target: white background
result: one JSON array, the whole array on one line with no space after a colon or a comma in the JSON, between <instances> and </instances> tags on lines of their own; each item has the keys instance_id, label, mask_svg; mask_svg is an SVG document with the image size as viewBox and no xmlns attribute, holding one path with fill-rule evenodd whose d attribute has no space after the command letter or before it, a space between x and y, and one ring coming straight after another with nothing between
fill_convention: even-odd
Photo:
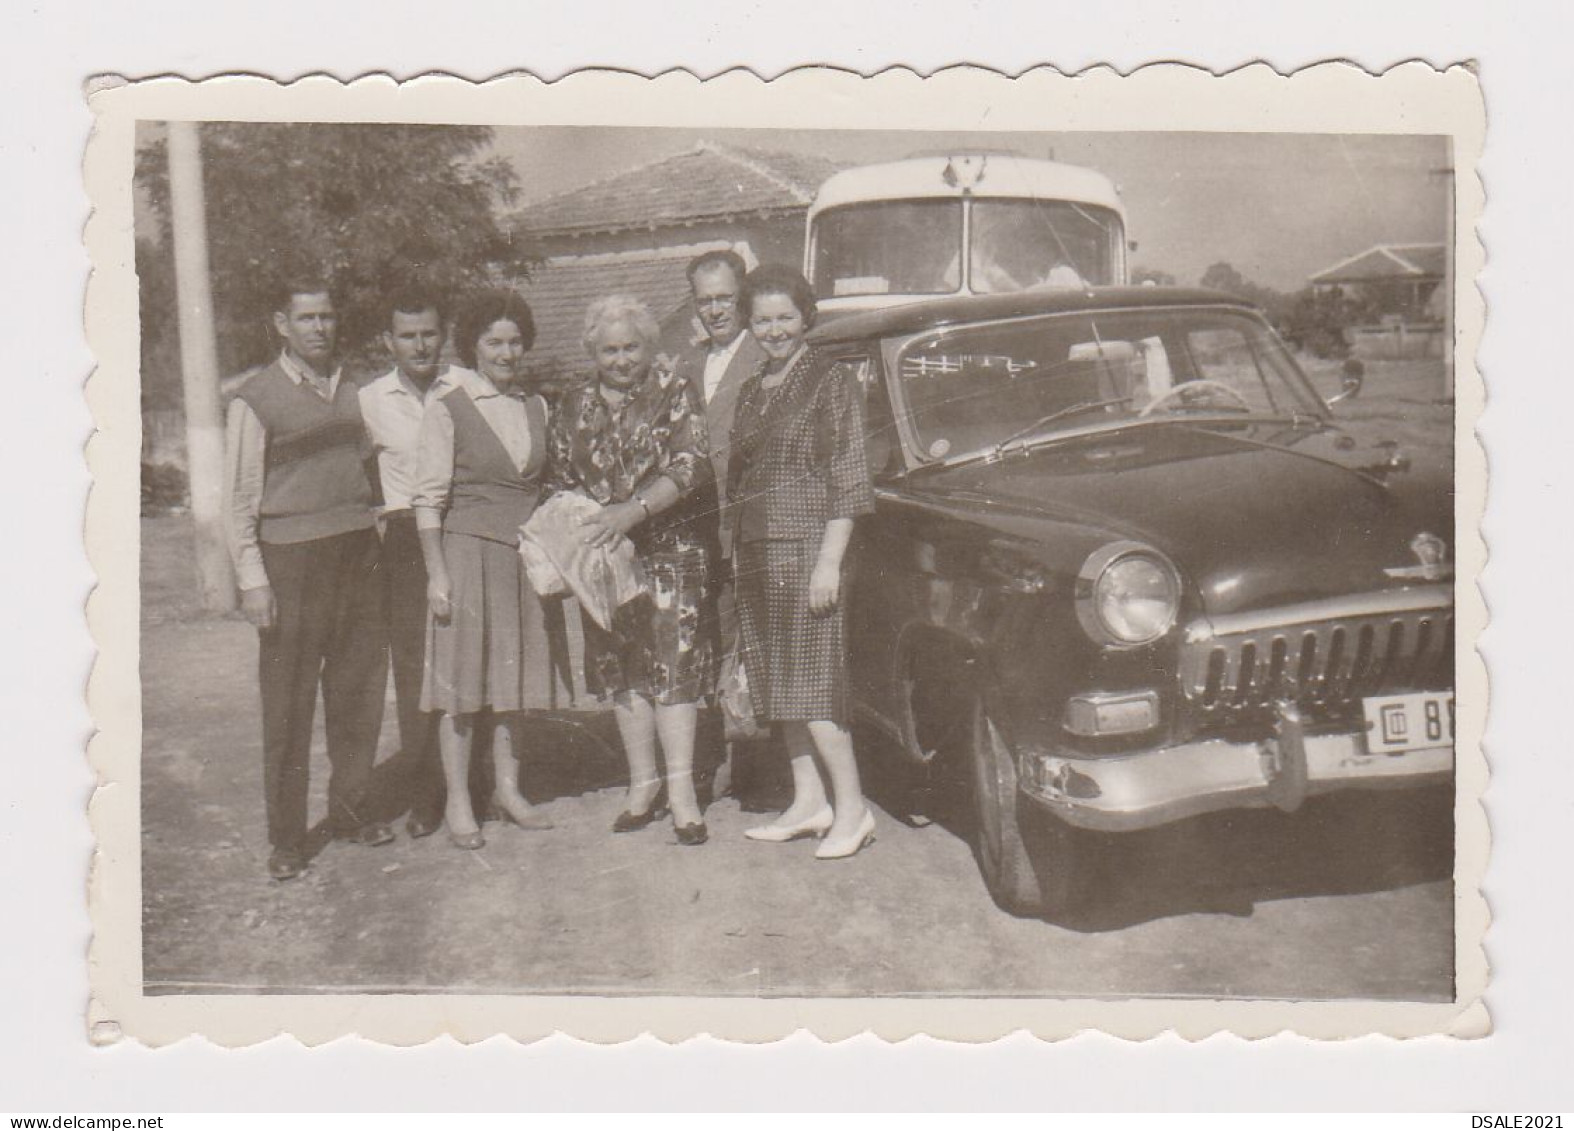
<instances>
[{"instance_id":1,"label":"white background","mask_svg":"<svg viewBox=\"0 0 1574 1131\"><path fill-rule=\"evenodd\" d=\"M0 422L3 497L0 779L0 1111L37 1112L318 1109L668 1107L1304 1108L1574 1109L1570 1062L1574 773L1570 524L1574 517L1564 466L1574 422L1569 273L1574 267L1570 147L1572 21L1566 4L1328 1L1307 5L1024 0L998 3L693 2L575 3L277 0L246 14L219 1L55 4L9 0L0 16L0 142L4 173L0 363L10 397ZM603 1050L566 1041L392 1050L347 1040L311 1052L286 1039L233 1053L192 1041L168 1050L91 1049L84 1038L88 771L81 751L91 729L82 694L92 650L80 610L93 582L79 540L88 478L80 453L92 427L80 391L90 365L80 326L87 261L79 241L87 207L78 167L90 120L80 89L92 73L209 75L237 69L288 78L322 70L344 79L379 70L402 78L439 69L478 79L520 67L549 78L592 63L651 73L680 65L704 76L741 65L771 76L800 63L830 63L867 72L902 63L922 72L965 61L1016 72L1045 60L1067 70L1178 59L1222 71L1260 58L1283 72L1335 57L1378 70L1407 59L1479 62L1490 117L1485 161L1488 328L1481 357L1490 399L1482 427L1492 475L1485 531L1492 557L1484 580L1493 623L1482 643L1494 682L1487 748L1495 779L1487 798L1495 841L1487 888L1496 918L1487 940L1496 1036L1476 1042L1362 1040L1325 1046L1290 1038L1125 1044L1094 1035L1052 1046L1021 1037L980 1048L858 1039L833 1048L804 1037L770 1048L644 1042Z\"/></svg>"}]
</instances>

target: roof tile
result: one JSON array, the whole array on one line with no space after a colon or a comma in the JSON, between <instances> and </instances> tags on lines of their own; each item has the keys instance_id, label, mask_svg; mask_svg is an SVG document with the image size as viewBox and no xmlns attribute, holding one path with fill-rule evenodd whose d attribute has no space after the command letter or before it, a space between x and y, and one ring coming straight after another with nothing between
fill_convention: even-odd
<instances>
[{"instance_id":1,"label":"roof tile","mask_svg":"<svg viewBox=\"0 0 1574 1131\"><path fill-rule=\"evenodd\" d=\"M760 150L703 142L688 151L547 198L524 207L515 216L515 226L536 236L644 229L807 207L822 181L839 167L835 163L811 155Z\"/></svg>"},{"instance_id":2,"label":"roof tile","mask_svg":"<svg viewBox=\"0 0 1574 1131\"><path fill-rule=\"evenodd\" d=\"M1321 284L1351 283L1413 278L1441 278L1445 272L1446 260L1444 244L1404 244L1400 245L1379 245L1344 260L1312 276L1310 281Z\"/></svg>"},{"instance_id":3,"label":"roof tile","mask_svg":"<svg viewBox=\"0 0 1574 1131\"><path fill-rule=\"evenodd\" d=\"M527 369L564 375L587 373L592 369L581 342L586 310L595 299L609 294L630 294L646 302L659 322L666 326L684 309L690 295L685 271L689 257L653 254L582 260L549 261L535 268L529 283L519 288L531 308L536 325L536 343L526 359Z\"/></svg>"}]
</instances>

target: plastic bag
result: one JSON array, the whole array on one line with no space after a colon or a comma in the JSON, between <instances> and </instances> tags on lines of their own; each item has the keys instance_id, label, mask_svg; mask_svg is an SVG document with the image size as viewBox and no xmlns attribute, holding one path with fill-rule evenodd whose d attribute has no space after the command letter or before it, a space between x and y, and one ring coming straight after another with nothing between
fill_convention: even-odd
<instances>
[{"instance_id":1,"label":"plastic bag","mask_svg":"<svg viewBox=\"0 0 1574 1131\"><path fill-rule=\"evenodd\" d=\"M535 510L520 530L520 552L532 584L540 595L549 596L563 592L563 583L602 629L610 631L616 609L647 591L648 585L632 544L624 538L615 549L597 548L584 543L583 518L599 513L602 508L595 500L571 491L555 495ZM555 577L543 567L542 557L555 569Z\"/></svg>"},{"instance_id":2,"label":"plastic bag","mask_svg":"<svg viewBox=\"0 0 1574 1131\"><path fill-rule=\"evenodd\" d=\"M717 696L723 711L726 738L751 737L759 731L741 647L734 645L725 655L721 665Z\"/></svg>"}]
</instances>

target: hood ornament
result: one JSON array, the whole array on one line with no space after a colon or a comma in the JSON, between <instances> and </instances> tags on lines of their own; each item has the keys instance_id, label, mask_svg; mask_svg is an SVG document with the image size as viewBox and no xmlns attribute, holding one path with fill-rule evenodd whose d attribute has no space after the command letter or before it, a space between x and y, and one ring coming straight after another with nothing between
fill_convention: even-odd
<instances>
[{"instance_id":1,"label":"hood ornament","mask_svg":"<svg viewBox=\"0 0 1574 1131\"><path fill-rule=\"evenodd\" d=\"M1447 543L1440 537L1432 533L1423 531L1415 536L1408 545L1417 560L1418 565L1386 568L1384 572L1390 578L1435 581L1454 577L1454 565L1449 559Z\"/></svg>"}]
</instances>

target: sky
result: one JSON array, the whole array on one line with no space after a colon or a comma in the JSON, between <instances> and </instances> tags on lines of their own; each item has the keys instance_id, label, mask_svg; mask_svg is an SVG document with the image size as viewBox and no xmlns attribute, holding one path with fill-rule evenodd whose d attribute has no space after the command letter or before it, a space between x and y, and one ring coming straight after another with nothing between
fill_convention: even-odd
<instances>
[{"instance_id":1,"label":"sky","mask_svg":"<svg viewBox=\"0 0 1574 1131\"><path fill-rule=\"evenodd\" d=\"M1309 276L1377 243L1442 242L1447 236L1448 139L1422 136L1144 133L950 133L907 131L718 130L560 127L498 127L494 149L515 164L525 203L670 156L703 141L818 154L844 164L872 163L927 152L976 148L1006 149L1099 169L1116 182L1127 205L1129 237L1139 243L1130 263L1173 273L1181 283L1195 283L1213 262L1228 261L1250 280L1289 292L1301 288Z\"/></svg>"}]
</instances>

